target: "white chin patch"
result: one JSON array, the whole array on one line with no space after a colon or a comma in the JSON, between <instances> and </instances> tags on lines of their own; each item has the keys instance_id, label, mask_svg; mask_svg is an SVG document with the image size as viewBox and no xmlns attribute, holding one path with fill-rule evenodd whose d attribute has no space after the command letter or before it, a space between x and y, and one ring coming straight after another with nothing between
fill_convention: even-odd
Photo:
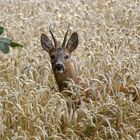
<instances>
[{"instance_id":1,"label":"white chin patch","mask_svg":"<svg viewBox=\"0 0 140 140\"><path fill-rule=\"evenodd\" d=\"M57 70L57 71L54 72L56 73L63 73L65 71L61 70Z\"/></svg>"}]
</instances>

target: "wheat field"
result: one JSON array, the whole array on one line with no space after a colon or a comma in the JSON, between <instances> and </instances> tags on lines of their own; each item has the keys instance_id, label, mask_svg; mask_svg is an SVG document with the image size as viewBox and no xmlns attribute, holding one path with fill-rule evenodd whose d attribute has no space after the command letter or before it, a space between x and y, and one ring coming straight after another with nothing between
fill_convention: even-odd
<instances>
[{"instance_id":1,"label":"wheat field","mask_svg":"<svg viewBox=\"0 0 140 140\"><path fill-rule=\"evenodd\" d=\"M23 48L10 49L10 53L6 54L0 53L0 140L140 140L140 0L58 0L0 0L0 25L4 27L5 31L3 35L8 37L24 46ZM74 63L76 71L81 81L85 85L85 88L77 87L76 91L71 87L72 97L67 97L62 93L59 92L52 71L49 55L42 48L40 42L40 35L45 32L50 38L49 29L51 27L59 43L62 43L66 29L70 25L69 37L72 32L77 32L79 36L79 45L72 55L72 59ZM93 94L89 97L84 96L86 91L90 88ZM74 103L80 100L78 107ZM74 87L75 86L72 82L69 86Z\"/></svg>"}]
</instances>

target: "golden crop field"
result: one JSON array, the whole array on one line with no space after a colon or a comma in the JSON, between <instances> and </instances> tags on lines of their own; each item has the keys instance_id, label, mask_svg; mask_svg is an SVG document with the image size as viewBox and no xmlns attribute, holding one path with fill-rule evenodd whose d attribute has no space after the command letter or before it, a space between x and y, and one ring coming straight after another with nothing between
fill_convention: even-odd
<instances>
[{"instance_id":1,"label":"golden crop field","mask_svg":"<svg viewBox=\"0 0 140 140\"><path fill-rule=\"evenodd\" d=\"M19 48L11 49L9 54L0 53L0 140L140 140L140 0L49 0L0 0L0 25L6 29L3 35L23 45L23 48ZM70 25L69 37L73 32L77 32L79 36L79 45L72 55L72 59L81 82L86 87L84 88L78 86L75 90L72 88L77 86L70 82L71 92L72 96L65 96L64 93L60 93L56 84L51 66L49 54L42 49L40 41L40 37L43 32L50 37L49 29L52 28L53 32L59 43L62 43L68 25ZM89 88L93 90L91 94L88 98L85 94Z\"/></svg>"}]
</instances>

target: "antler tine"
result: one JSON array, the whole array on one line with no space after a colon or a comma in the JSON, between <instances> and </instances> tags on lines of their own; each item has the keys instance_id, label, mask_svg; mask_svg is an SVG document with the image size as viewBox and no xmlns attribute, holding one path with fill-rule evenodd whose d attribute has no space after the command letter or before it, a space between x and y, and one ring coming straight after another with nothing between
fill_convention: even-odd
<instances>
[{"instance_id":1,"label":"antler tine","mask_svg":"<svg viewBox=\"0 0 140 140\"><path fill-rule=\"evenodd\" d=\"M51 29L49 30L54 42L55 48L57 46L57 42L53 34Z\"/></svg>"},{"instance_id":2,"label":"antler tine","mask_svg":"<svg viewBox=\"0 0 140 140\"><path fill-rule=\"evenodd\" d=\"M62 47L65 47L66 42L69 29L69 25L68 24L68 28L65 34L65 36L63 42Z\"/></svg>"}]
</instances>

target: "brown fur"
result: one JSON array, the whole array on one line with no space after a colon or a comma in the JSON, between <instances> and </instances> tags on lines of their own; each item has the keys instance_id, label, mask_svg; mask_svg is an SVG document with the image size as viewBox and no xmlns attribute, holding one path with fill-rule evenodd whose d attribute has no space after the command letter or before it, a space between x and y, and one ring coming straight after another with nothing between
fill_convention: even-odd
<instances>
[{"instance_id":1,"label":"brown fur","mask_svg":"<svg viewBox=\"0 0 140 140\"><path fill-rule=\"evenodd\" d=\"M65 64L65 69L63 73L54 73L56 81L60 91L61 93L64 89L68 89L68 84L67 86L66 82L68 79L72 79L73 80L75 84L79 84L79 82L76 74L74 69L73 68L72 64L70 63L72 62L68 62L66 63Z\"/></svg>"},{"instance_id":2,"label":"brown fur","mask_svg":"<svg viewBox=\"0 0 140 140\"><path fill-rule=\"evenodd\" d=\"M61 92L65 89L69 88L66 82L68 79L72 79L75 83L76 84L80 83L79 82L71 61L71 54L73 50L75 50L78 45L78 34L76 32L72 34L67 43L66 45L66 40L68 32L68 29L65 35L64 40L62 46L58 46L57 42L51 30L50 31L50 32L54 41L54 46L53 44L49 38L44 34L41 35L41 44L44 50L46 50L49 54L51 58L51 61L52 67L57 84L60 91Z\"/></svg>"}]
</instances>

